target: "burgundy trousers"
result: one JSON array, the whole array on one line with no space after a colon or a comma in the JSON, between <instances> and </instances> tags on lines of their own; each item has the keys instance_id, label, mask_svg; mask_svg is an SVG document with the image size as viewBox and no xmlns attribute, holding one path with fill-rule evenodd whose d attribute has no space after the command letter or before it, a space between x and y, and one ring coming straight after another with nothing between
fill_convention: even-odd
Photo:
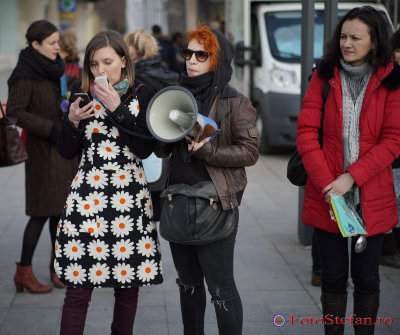
<instances>
[{"instance_id":1,"label":"burgundy trousers","mask_svg":"<svg viewBox=\"0 0 400 335\"><path fill-rule=\"evenodd\" d=\"M66 296L64 302L61 323L60 335L83 335L87 311L93 290L90 288L74 288L68 287L66 290ZM138 287L134 287L130 288L115 288L114 291L115 300L113 317L113 321L111 327L111 334L116 335L132 335L138 300Z\"/></svg>"}]
</instances>

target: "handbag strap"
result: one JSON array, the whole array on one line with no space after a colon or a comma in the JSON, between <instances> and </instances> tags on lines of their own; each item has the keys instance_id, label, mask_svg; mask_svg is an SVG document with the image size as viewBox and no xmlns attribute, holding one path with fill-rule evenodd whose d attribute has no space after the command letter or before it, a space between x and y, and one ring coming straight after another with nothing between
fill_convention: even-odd
<instances>
[{"instance_id":1,"label":"handbag strap","mask_svg":"<svg viewBox=\"0 0 400 335\"><path fill-rule=\"evenodd\" d=\"M323 103L321 113L321 125L319 129L319 135L318 139L321 147L322 148L323 129L323 123L324 119L325 107L328 96L329 96L330 88L329 80L325 80L324 83L322 95L323 97Z\"/></svg>"}]
</instances>

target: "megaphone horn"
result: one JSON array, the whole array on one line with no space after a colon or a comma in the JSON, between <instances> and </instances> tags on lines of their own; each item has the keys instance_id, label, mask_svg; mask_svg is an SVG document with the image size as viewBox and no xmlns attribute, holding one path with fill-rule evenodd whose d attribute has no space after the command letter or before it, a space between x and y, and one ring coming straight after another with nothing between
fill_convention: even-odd
<instances>
[{"instance_id":1,"label":"megaphone horn","mask_svg":"<svg viewBox=\"0 0 400 335\"><path fill-rule=\"evenodd\" d=\"M159 91L151 100L147 109L146 119L148 128L151 134L159 141L169 143L178 141L182 139L187 135L195 137L195 140L200 140L205 137L210 136L212 140L214 138L218 128L215 121L198 113L197 104L195 99L191 93L185 88L178 86L170 86Z\"/></svg>"}]
</instances>

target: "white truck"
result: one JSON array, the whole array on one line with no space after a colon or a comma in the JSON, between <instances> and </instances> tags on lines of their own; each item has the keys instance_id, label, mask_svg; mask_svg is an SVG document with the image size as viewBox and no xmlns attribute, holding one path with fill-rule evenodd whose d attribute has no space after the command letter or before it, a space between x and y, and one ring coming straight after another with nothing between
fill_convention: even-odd
<instances>
[{"instance_id":1,"label":"white truck","mask_svg":"<svg viewBox=\"0 0 400 335\"><path fill-rule=\"evenodd\" d=\"M243 41L235 44L235 81L240 90L250 97L254 106L257 110L257 123L260 133L260 141L259 145L261 153L270 153L276 151L277 147L294 147L297 133L296 124L300 109L301 55L301 25L302 5L301 1L266 1L244 0L244 20ZM314 61L323 55L324 25L324 1L315 1L314 30ZM355 1L349 2L339 1L338 6L338 18L342 17L352 8L364 5L370 5L377 9L391 21L384 5L377 1Z\"/></svg>"}]
</instances>

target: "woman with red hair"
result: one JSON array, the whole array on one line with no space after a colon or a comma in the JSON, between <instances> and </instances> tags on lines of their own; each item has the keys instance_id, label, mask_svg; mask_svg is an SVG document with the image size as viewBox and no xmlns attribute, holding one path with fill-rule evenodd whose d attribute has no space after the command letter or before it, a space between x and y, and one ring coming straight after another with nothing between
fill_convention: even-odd
<instances>
[{"instance_id":1,"label":"woman with red hair","mask_svg":"<svg viewBox=\"0 0 400 335\"><path fill-rule=\"evenodd\" d=\"M224 210L233 210L235 227L232 233L226 237L215 242L201 245L189 245L170 243L173 259L178 275L177 283L180 289L181 310L184 327L184 334L204 334L204 316L206 304L205 280L214 305L220 334L238 335L242 333L243 314L241 300L235 284L233 272L233 256L238 224L238 209L247 181L244 167L255 164L258 158L258 133L255 122L256 112L249 100L229 85L232 72L231 62L233 57L233 46L221 32L200 25L197 30L189 31L187 37L188 47L182 51L186 67L181 78L181 85L192 93L196 100L199 112L215 121L222 132L211 141L208 137L199 142L184 139L176 143L159 145L157 155L164 158L172 152L171 167L168 181L169 185L181 184L192 185L200 182L211 181L214 185Z\"/></svg>"}]
</instances>

